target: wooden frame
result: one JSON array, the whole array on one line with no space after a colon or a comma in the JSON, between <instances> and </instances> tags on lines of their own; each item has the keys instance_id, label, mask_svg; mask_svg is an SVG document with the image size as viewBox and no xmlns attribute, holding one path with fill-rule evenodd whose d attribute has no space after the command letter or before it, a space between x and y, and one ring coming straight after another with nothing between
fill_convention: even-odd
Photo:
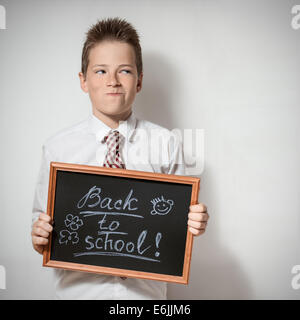
<instances>
[{"instance_id":1,"label":"wooden frame","mask_svg":"<svg viewBox=\"0 0 300 320\"><path fill-rule=\"evenodd\" d=\"M197 203L200 184L200 178L147 172L121 169L114 169L96 166L82 165L54 162L50 162L50 171L48 195L47 213L53 221L54 215L54 209L56 185L56 178L58 170L92 174L99 174L104 175L156 181L169 182L184 184L188 184L192 186L192 191L190 204L192 205ZM52 260L50 259L51 253L52 234L50 234L48 244L45 248L43 254L43 266L50 267L61 268L76 271L82 271L94 273L98 273L123 277L130 277L171 282L183 284L188 284L192 250L193 240L193 236L188 230L188 225L187 227L187 233L184 259L183 272L182 276L176 276L154 273L145 272L123 269L113 268L75 263Z\"/></svg>"}]
</instances>

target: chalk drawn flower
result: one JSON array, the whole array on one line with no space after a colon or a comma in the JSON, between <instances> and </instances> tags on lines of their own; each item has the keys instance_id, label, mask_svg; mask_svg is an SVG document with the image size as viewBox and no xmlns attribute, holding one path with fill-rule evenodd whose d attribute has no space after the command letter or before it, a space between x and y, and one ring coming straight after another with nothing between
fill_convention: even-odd
<instances>
[{"instance_id":1,"label":"chalk drawn flower","mask_svg":"<svg viewBox=\"0 0 300 320\"><path fill-rule=\"evenodd\" d=\"M66 217L65 222L66 227L68 227L72 230L75 231L79 229L83 224L83 222L81 218L80 220L78 216L73 216L72 214L68 214Z\"/></svg>"},{"instance_id":2,"label":"chalk drawn flower","mask_svg":"<svg viewBox=\"0 0 300 320\"><path fill-rule=\"evenodd\" d=\"M71 242L73 244L77 244L79 242L79 238L77 232L70 232L67 230L62 230L60 233L59 243L62 244L68 244L68 242Z\"/></svg>"},{"instance_id":3,"label":"chalk drawn flower","mask_svg":"<svg viewBox=\"0 0 300 320\"><path fill-rule=\"evenodd\" d=\"M156 215L156 214L160 215L164 215L168 214L171 210L174 204L174 201L170 199L166 201L162 195L160 199L159 197L152 200L151 201L152 205L153 203L153 209L151 212L152 215Z\"/></svg>"}]
</instances>

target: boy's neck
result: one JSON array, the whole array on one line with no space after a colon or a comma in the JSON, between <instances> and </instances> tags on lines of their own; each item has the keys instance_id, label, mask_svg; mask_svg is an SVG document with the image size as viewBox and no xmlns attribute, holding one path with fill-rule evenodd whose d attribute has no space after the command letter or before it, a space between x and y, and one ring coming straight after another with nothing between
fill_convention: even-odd
<instances>
[{"instance_id":1,"label":"boy's neck","mask_svg":"<svg viewBox=\"0 0 300 320\"><path fill-rule=\"evenodd\" d=\"M115 129L119 127L119 122L122 121L126 121L130 116L132 112L132 110L130 110L126 113L121 115L106 115L96 111L98 110L93 110L93 115L96 117L101 121L108 126L113 129Z\"/></svg>"}]
</instances>

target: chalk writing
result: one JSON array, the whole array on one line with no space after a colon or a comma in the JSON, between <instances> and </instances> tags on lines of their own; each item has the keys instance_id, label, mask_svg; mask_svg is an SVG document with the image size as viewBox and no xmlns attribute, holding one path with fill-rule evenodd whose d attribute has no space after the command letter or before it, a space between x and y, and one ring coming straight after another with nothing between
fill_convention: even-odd
<instances>
[{"instance_id":1,"label":"chalk writing","mask_svg":"<svg viewBox=\"0 0 300 320\"><path fill-rule=\"evenodd\" d=\"M162 235L159 231L156 236L156 241L155 239L157 249L159 248L159 244L162 237ZM159 257L160 253L161 252L156 251L155 254L156 257Z\"/></svg>"},{"instance_id":2,"label":"chalk writing","mask_svg":"<svg viewBox=\"0 0 300 320\"><path fill-rule=\"evenodd\" d=\"M119 236L126 236L129 234L126 232L116 231L120 226L120 222L115 220L108 223L107 218L106 213L98 223L100 229L101 230L97 232L99 237L95 238L89 235L85 237L86 250L103 250L107 253L105 255L117 256L114 254L110 254L109 251L114 253L119 252L118 256L129 256L134 258L139 257L140 259L143 254L152 247L150 246L152 245L144 246L148 231L144 230L140 233L137 239L136 243L131 241L127 242L126 239L120 239ZM89 253L89 255L96 254L94 255L99 255L99 251L94 251ZM75 253L77 254L73 256L79 256L79 253ZM84 255L83 251L80 255ZM156 261L160 261L153 259ZM132 253L135 252L135 254Z\"/></svg>"},{"instance_id":3,"label":"chalk writing","mask_svg":"<svg viewBox=\"0 0 300 320\"><path fill-rule=\"evenodd\" d=\"M137 240L136 246L132 241L127 243L121 239L111 239L110 236L113 235L128 235L124 232L117 232L103 231L100 235L105 237L99 237L95 239L91 236L88 235L85 239L85 243L89 245L85 248L88 250L91 250L95 248L99 250L103 249L104 251L111 250L115 250L116 252L120 252L124 250L128 253L132 253L136 249L138 254L142 255L151 247L150 245L143 249L144 242L147 235L147 230L143 230L140 234Z\"/></svg>"},{"instance_id":4,"label":"chalk writing","mask_svg":"<svg viewBox=\"0 0 300 320\"><path fill-rule=\"evenodd\" d=\"M83 221L77 216L73 216L72 214L68 214L66 217L65 222L66 227L68 227L72 230L77 230L83 225Z\"/></svg>"},{"instance_id":5,"label":"chalk writing","mask_svg":"<svg viewBox=\"0 0 300 320\"><path fill-rule=\"evenodd\" d=\"M128 209L128 211L133 211L139 209L136 207L132 207L133 203L133 202L137 202L139 201L135 198L131 198L133 193L133 189L131 189L125 200L119 199L115 201L113 201L113 199L109 197L101 198L100 194L102 190L99 188L95 187L97 186L93 186L79 201L77 204L77 208L81 208L85 206L86 205L90 208L99 207L103 209L106 208L110 210L124 210Z\"/></svg>"},{"instance_id":6,"label":"chalk writing","mask_svg":"<svg viewBox=\"0 0 300 320\"><path fill-rule=\"evenodd\" d=\"M120 256L127 257L144 260L156 262L159 262L159 260L154 259L146 257L135 255L127 254L123 254L116 252L83 252L81 253L74 253L74 257L84 256L87 255L101 255L116 256Z\"/></svg>"},{"instance_id":7,"label":"chalk writing","mask_svg":"<svg viewBox=\"0 0 300 320\"><path fill-rule=\"evenodd\" d=\"M83 215L83 217L86 217L98 215L115 215L126 216L140 218L144 218L144 217L140 215L132 214L121 212L113 212L95 211L82 211L78 214Z\"/></svg>"},{"instance_id":8,"label":"chalk writing","mask_svg":"<svg viewBox=\"0 0 300 320\"><path fill-rule=\"evenodd\" d=\"M70 232L67 230L62 230L61 232L60 230L60 234L59 243L62 244L68 244L68 242L71 242L73 244L77 244L79 242L79 238L77 232Z\"/></svg>"},{"instance_id":9,"label":"chalk writing","mask_svg":"<svg viewBox=\"0 0 300 320\"><path fill-rule=\"evenodd\" d=\"M143 219L144 215L138 214L138 199L133 196L134 192L131 188L124 199L114 199L106 195L101 187L93 185L76 204L76 208L79 210L79 216L75 214L67 214L65 218L64 223L67 228L60 231L59 236L59 244L64 245L70 244L75 245L80 241L78 233L76 231L87 223L91 220L94 225L97 218L98 230L93 234L80 233L84 240L81 244L81 252L72 253L74 257L98 255L117 257L129 257L135 259L139 259L156 262L161 262L157 258L160 256L159 247L162 236L161 232L157 232L154 246L148 234L148 230L144 228L138 232L134 241L131 234L129 242L129 233L122 229L119 218L124 217L128 219ZM162 195L161 198L156 198L151 201L153 205L154 214L166 215L170 211L174 203L172 200L165 200ZM155 255L155 258L149 257L150 253Z\"/></svg>"},{"instance_id":10,"label":"chalk writing","mask_svg":"<svg viewBox=\"0 0 300 320\"><path fill-rule=\"evenodd\" d=\"M163 196L162 195L160 199L159 197L152 200L151 201L152 205L153 203L153 209L151 212L152 215L167 215L171 210L174 204L174 201L172 200L165 200Z\"/></svg>"}]
</instances>

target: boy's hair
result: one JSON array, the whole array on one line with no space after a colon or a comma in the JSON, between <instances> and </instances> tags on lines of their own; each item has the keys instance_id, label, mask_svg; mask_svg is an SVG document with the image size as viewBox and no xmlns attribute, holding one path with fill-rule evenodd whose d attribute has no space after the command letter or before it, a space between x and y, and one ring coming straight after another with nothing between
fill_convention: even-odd
<instances>
[{"instance_id":1,"label":"boy's hair","mask_svg":"<svg viewBox=\"0 0 300 320\"><path fill-rule=\"evenodd\" d=\"M98 20L96 24L91 27L86 34L87 36L83 48L82 55L81 71L85 78L89 62L89 54L91 49L101 42L105 40L125 42L131 45L135 51L136 63L138 75L140 75L143 69L141 48L138 34L134 27L124 19L116 17L117 18L109 18L102 20Z\"/></svg>"}]
</instances>

